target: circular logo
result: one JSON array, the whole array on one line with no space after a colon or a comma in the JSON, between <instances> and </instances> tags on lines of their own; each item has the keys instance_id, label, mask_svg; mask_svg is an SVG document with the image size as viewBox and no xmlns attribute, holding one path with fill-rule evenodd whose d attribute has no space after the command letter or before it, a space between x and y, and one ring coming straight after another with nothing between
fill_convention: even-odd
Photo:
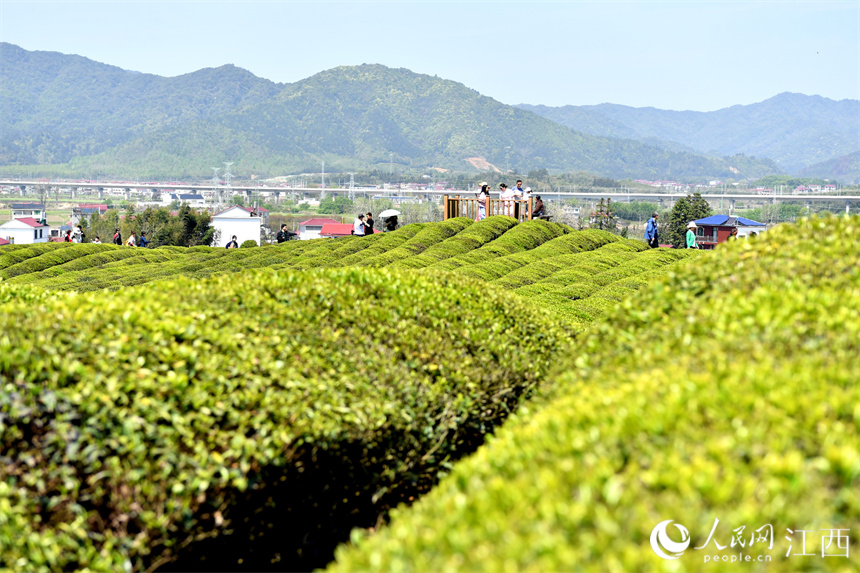
<instances>
[{"instance_id":1,"label":"circular logo","mask_svg":"<svg viewBox=\"0 0 860 573\"><path fill-rule=\"evenodd\" d=\"M656 525L652 531L650 540L653 551L661 558L669 560L679 558L687 548L691 542L688 530L684 526L676 523L675 526L681 533L682 542L675 542L670 539L667 532L667 528L674 520L666 520ZM667 551L675 555L670 555L663 551L663 547Z\"/></svg>"}]
</instances>

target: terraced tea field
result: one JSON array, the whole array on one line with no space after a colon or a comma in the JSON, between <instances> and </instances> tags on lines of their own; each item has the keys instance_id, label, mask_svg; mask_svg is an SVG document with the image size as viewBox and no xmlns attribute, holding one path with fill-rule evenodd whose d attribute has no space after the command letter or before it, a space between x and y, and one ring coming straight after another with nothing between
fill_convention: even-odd
<instances>
[{"instance_id":1,"label":"terraced tea field","mask_svg":"<svg viewBox=\"0 0 860 573\"><path fill-rule=\"evenodd\" d=\"M846 526L859 522L860 416L857 385L860 219L814 219L709 253L647 249L641 241L545 222L493 217L477 223L464 219L407 226L391 233L233 250L209 247L141 249L103 245L50 244L0 247L0 546L0 566L22 571L199 569L290 570L324 567L354 528L377 528L395 505L406 503L379 532L358 534L338 551L333 570L556 570L701 569L695 550L676 561L661 560L648 543L652 527L668 518L687 524L697 543L708 518L734 523L770 520L785 527ZM856 570L856 559L795 562L774 550L772 568Z\"/></svg>"}]
</instances>

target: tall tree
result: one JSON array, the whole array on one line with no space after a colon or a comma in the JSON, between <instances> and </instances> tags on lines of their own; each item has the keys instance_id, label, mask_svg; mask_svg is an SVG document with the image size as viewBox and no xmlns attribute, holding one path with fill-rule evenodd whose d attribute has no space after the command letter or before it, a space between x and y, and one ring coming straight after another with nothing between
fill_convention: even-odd
<instances>
[{"instance_id":1,"label":"tall tree","mask_svg":"<svg viewBox=\"0 0 860 573\"><path fill-rule=\"evenodd\" d=\"M684 248L687 224L692 221L710 216L712 211L708 202L698 193L679 199L675 204L671 212L668 226L667 239L675 248Z\"/></svg>"}]
</instances>

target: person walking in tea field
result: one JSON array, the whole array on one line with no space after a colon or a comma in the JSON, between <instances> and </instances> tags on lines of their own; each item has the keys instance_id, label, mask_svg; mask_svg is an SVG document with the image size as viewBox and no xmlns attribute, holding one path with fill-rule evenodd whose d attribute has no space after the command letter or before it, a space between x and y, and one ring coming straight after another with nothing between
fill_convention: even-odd
<instances>
[{"instance_id":1,"label":"person walking in tea field","mask_svg":"<svg viewBox=\"0 0 860 573\"><path fill-rule=\"evenodd\" d=\"M63 242L67 242L71 243L73 242L72 233L71 229L66 231L66 235L63 239Z\"/></svg>"},{"instance_id":2,"label":"person walking in tea field","mask_svg":"<svg viewBox=\"0 0 860 573\"><path fill-rule=\"evenodd\" d=\"M659 246L658 239L658 234L659 234L657 221L658 217L658 213L654 211L646 226L645 235L645 239L651 248L656 248Z\"/></svg>"},{"instance_id":3,"label":"person walking in tea field","mask_svg":"<svg viewBox=\"0 0 860 573\"><path fill-rule=\"evenodd\" d=\"M226 246L227 249L235 248L239 248L236 235L233 235L231 240Z\"/></svg>"},{"instance_id":4,"label":"person walking in tea field","mask_svg":"<svg viewBox=\"0 0 860 573\"><path fill-rule=\"evenodd\" d=\"M374 233L373 226L374 228L374 221L372 217L372 213L368 212L364 221L365 227L365 235L373 235Z\"/></svg>"},{"instance_id":5,"label":"person walking in tea field","mask_svg":"<svg viewBox=\"0 0 860 573\"><path fill-rule=\"evenodd\" d=\"M80 224L78 224L72 233L72 242L77 243L82 243L85 236L83 232L82 228Z\"/></svg>"},{"instance_id":6,"label":"person walking in tea field","mask_svg":"<svg viewBox=\"0 0 860 573\"><path fill-rule=\"evenodd\" d=\"M92 241L93 244L101 244L101 242L99 236L95 236L93 240Z\"/></svg>"},{"instance_id":7,"label":"person walking in tea field","mask_svg":"<svg viewBox=\"0 0 860 573\"><path fill-rule=\"evenodd\" d=\"M143 248L147 248L149 242L146 237L146 233L141 231L141 235L139 241L139 246Z\"/></svg>"},{"instance_id":8,"label":"person walking in tea field","mask_svg":"<svg viewBox=\"0 0 860 573\"><path fill-rule=\"evenodd\" d=\"M133 230L126 242L126 246L135 247L137 246L136 235L136 234Z\"/></svg>"},{"instance_id":9,"label":"person walking in tea field","mask_svg":"<svg viewBox=\"0 0 860 573\"><path fill-rule=\"evenodd\" d=\"M282 243L289 240L289 236L287 230L287 226L284 222L281 226L279 231L276 236L277 243Z\"/></svg>"},{"instance_id":10,"label":"person walking in tea field","mask_svg":"<svg viewBox=\"0 0 860 573\"><path fill-rule=\"evenodd\" d=\"M365 232L364 215L360 213L355 220L354 219L352 234L356 236L364 236Z\"/></svg>"},{"instance_id":11,"label":"person walking in tea field","mask_svg":"<svg viewBox=\"0 0 860 573\"><path fill-rule=\"evenodd\" d=\"M113 243L116 245L122 246L122 241L120 231L117 227L113 236Z\"/></svg>"},{"instance_id":12,"label":"person walking in tea field","mask_svg":"<svg viewBox=\"0 0 860 573\"><path fill-rule=\"evenodd\" d=\"M696 241L696 234L695 229L697 229L697 226L695 222L691 222L687 224L686 241L686 248L691 249L699 249L698 245Z\"/></svg>"},{"instance_id":13,"label":"person walking in tea field","mask_svg":"<svg viewBox=\"0 0 860 573\"><path fill-rule=\"evenodd\" d=\"M384 226L384 232L388 232L396 230L398 225L398 221L397 216L392 216L386 219Z\"/></svg>"}]
</instances>

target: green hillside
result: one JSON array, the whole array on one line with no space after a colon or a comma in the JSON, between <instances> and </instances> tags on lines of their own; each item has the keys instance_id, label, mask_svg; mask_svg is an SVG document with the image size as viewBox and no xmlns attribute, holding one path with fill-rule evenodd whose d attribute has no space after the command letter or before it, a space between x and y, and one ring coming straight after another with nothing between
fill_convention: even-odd
<instances>
[{"instance_id":1,"label":"green hillside","mask_svg":"<svg viewBox=\"0 0 860 573\"><path fill-rule=\"evenodd\" d=\"M30 51L0 41L0 164L64 163L75 157L89 156L165 126L180 125L195 119L215 117L270 98L282 87L234 66L202 70L173 78L131 72L74 55L66 55L53 52Z\"/></svg>"},{"instance_id":2,"label":"green hillside","mask_svg":"<svg viewBox=\"0 0 860 573\"><path fill-rule=\"evenodd\" d=\"M789 93L782 93L765 101L748 105L738 105L711 112L675 111L650 108L636 108L613 104L553 107L522 105L518 106L573 129L596 135L634 139L670 149L688 149L694 153L721 156L731 156L741 154L773 160L782 170L795 173L809 166L854 152L860 147L860 100L834 101L824 97ZM835 172L819 176L836 178Z\"/></svg>"},{"instance_id":3,"label":"green hillside","mask_svg":"<svg viewBox=\"0 0 860 573\"><path fill-rule=\"evenodd\" d=\"M599 137L572 130L530 112L504 105L456 82L377 65L334 68L289 85L274 84L230 65L173 78L133 73L78 57L46 52L30 52L6 43L0 45L4 65L0 71L0 128L0 172L30 171L54 176L98 173L118 177L209 178L211 166L232 159L234 172L264 176L317 171L323 159L331 171L370 170L393 159L401 169L443 168L461 172L491 169L583 171L610 177L694 178L711 177L758 177L781 172L773 162L739 157L710 158L683 151L672 151L628 139Z\"/></svg>"}]
</instances>

